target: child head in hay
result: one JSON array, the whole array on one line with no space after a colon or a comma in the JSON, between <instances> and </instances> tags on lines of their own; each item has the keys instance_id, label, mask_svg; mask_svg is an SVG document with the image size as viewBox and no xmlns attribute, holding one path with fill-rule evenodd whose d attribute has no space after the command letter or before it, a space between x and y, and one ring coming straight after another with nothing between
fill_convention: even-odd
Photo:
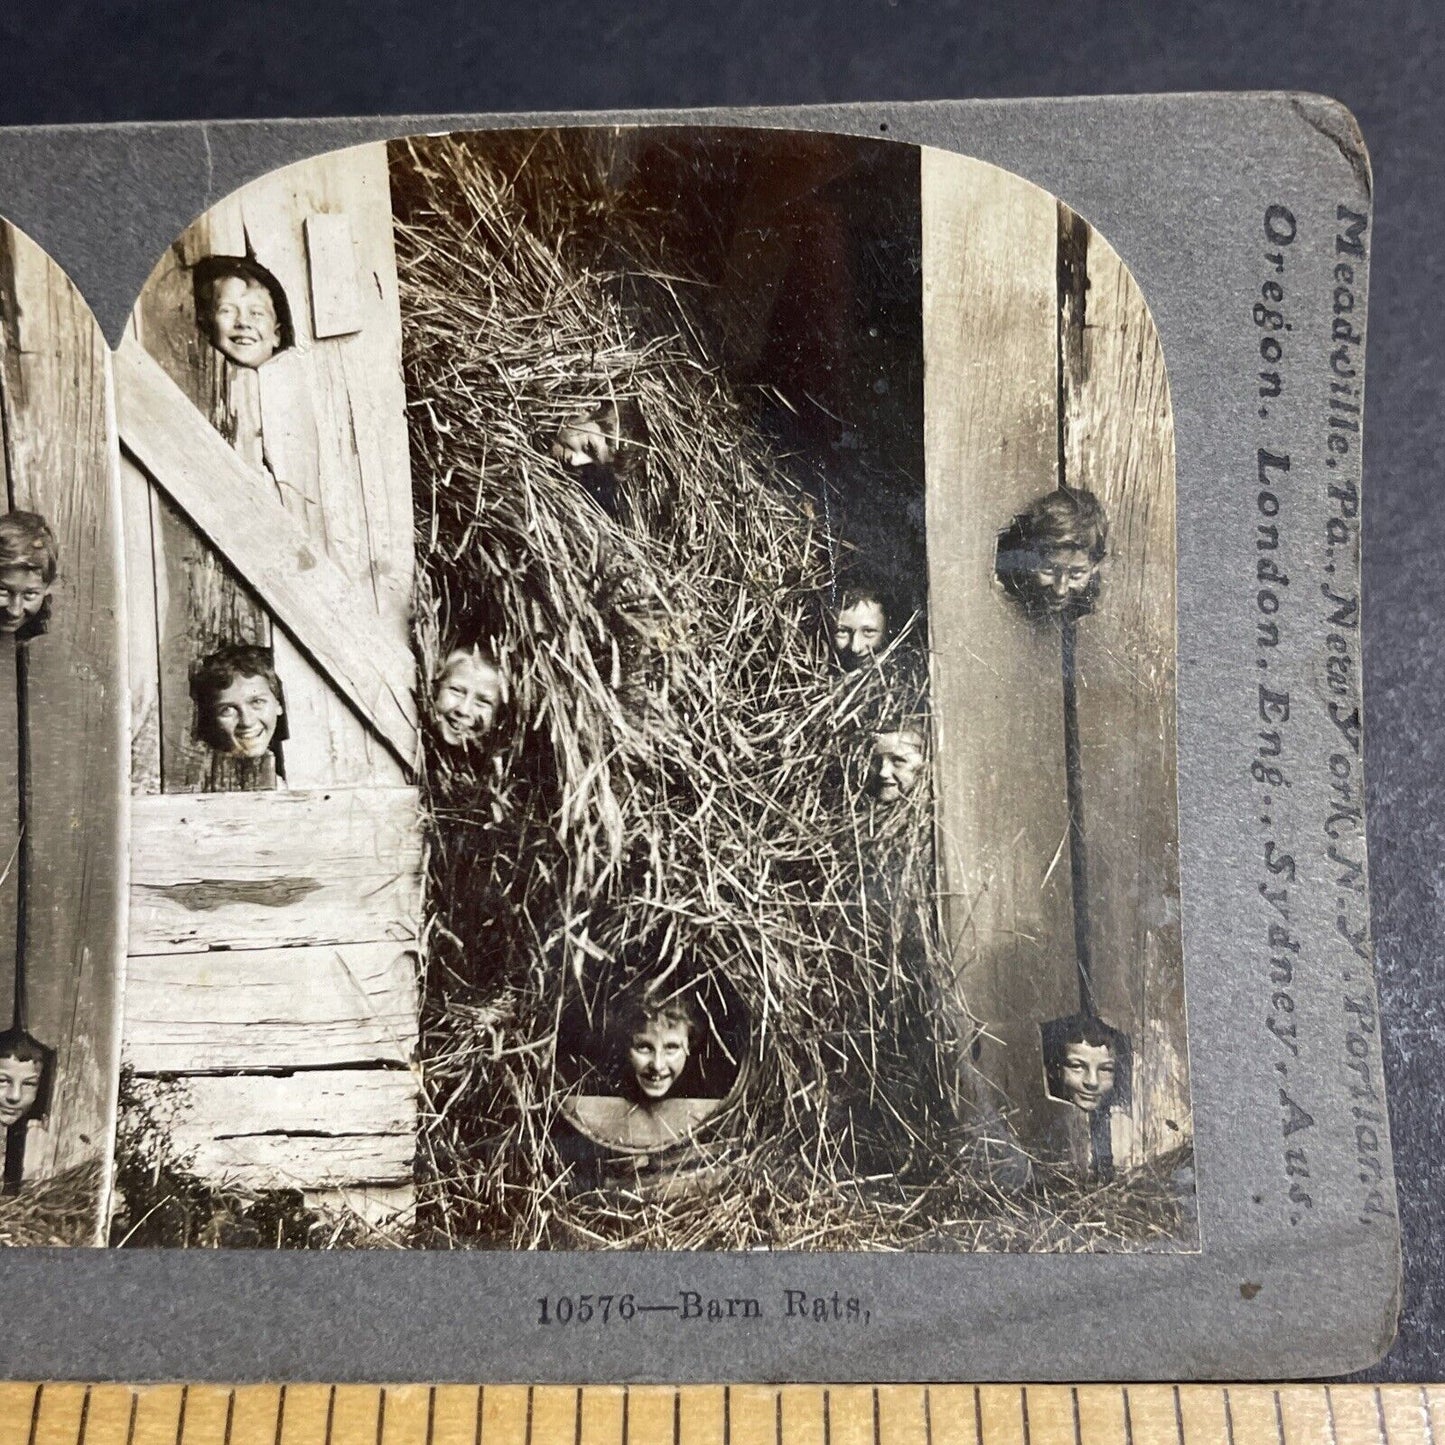
<instances>
[{"instance_id":1,"label":"child head in hay","mask_svg":"<svg viewBox=\"0 0 1445 1445\"><path fill-rule=\"evenodd\" d=\"M1043 1023L1041 1030L1047 1096L1070 1105L1088 1115L1128 1109L1131 1095L1131 1052L1127 1036L1095 1016L1081 1013Z\"/></svg>"},{"instance_id":2,"label":"child head in hay","mask_svg":"<svg viewBox=\"0 0 1445 1445\"><path fill-rule=\"evenodd\" d=\"M842 591L832 618L831 641L835 658L844 671L856 670L885 648L889 632L889 606L881 589L871 583L859 582L845 587Z\"/></svg>"},{"instance_id":3,"label":"child head in hay","mask_svg":"<svg viewBox=\"0 0 1445 1445\"><path fill-rule=\"evenodd\" d=\"M0 517L0 634L24 640L45 632L50 613L52 588L58 573L58 553L53 531L43 517L34 512L13 511Z\"/></svg>"},{"instance_id":4,"label":"child head in hay","mask_svg":"<svg viewBox=\"0 0 1445 1445\"><path fill-rule=\"evenodd\" d=\"M923 772L927 755L927 743L923 727L915 723L907 723L873 733L865 790L878 804L891 805L912 794Z\"/></svg>"},{"instance_id":5,"label":"child head in hay","mask_svg":"<svg viewBox=\"0 0 1445 1445\"><path fill-rule=\"evenodd\" d=\"M621 485L636 479L645 452L647 432L640 408L632 398L611 398L567 416L560 425L550 445L550 455L579 480L584 489L609 516L617 517L622 503Z\"/></svg>"},{"instance_id":6,"label":"child head in hay","mask_svg":"<svg viewBox=\"0 0 1445 1445\"><path fill-rule=\"evenodd\" d=\"M254 370L295 343L288 301L277 277L250 257L214 256L199 260L193 273L197 327L216 350L237 365Z\"/></svg>"},{"instance_id":7,"label":"child head in hay","mask_svg":"<svg viewBox=\"0 0 1445 1445\"><path fill-rule=\"evenodd\" d=\"M195 736L217 754L254 760L278 749L288 735L283 690L270 649L251 645L229 645L207 656L191 672L190 689L195 709Z\"/></svg>"},{"instance_id":8,"label":"child head in hay","mask_svg":"<svg viewBox=\"0 0 1445 1445\"><path fill-rule=\"evenodd\" d=\"M698 1026L696 1010L684 993L658 998L648 990L636 989L623 996L616 1014L615 1035L622 1066L624 1094L645 1107L656 1106L672 1094L684 1075L697 1040Z\"/></svg>"},{"instance_id":9,"label":"child head in hay","mask_svg":"<svg viewBox=\"0 0 1445 1445\"><path fill-rule=\"evenodd\" d=\"M506 679L492 645L484 640L467 644L456 640L447 650L432 689L431 716L437 737L450 749L466 748L482 742L495 726L507 695Z\"/></svg>"},{"instance_id":10,"label":"child head in hay","mask_svg":"<svg viewBox=\"0 0 1445 1445\"><path fill-rule=\"evenodd\" d=\"M0 1034L0 1127L10 1128L32 1117L41 1117L48 1111L53 1073L53 1051L16 1025Z\"/></svg>"},{"instance_id":11,"label":"child head in hay","mask_svg":"<svg viewBox=\"0 0 1445 1445\"><path fill-rule=\"evenodd\" d=\"M1099 593L1108 537L1108 520L1102 504L1090 491L1061 487L1034 500L999 536L996 551L996 572L1003 587L1031 617L1078 618L1092 611Z\"/></svg>"}]
</instances>

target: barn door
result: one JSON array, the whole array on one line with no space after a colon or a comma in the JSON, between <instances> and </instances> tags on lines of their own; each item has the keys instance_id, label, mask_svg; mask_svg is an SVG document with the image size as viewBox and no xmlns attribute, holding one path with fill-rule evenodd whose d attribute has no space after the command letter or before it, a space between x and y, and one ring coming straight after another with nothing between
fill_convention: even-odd
<instances>
[{"instance_id":1,"label":"barn door","mask_svg":"<svg viewBox=\"0 0 1445 1445\"><path fill-rule=\"evenodd\" d=\"M92 1242L101 1230L115 1098L124 870L124 657L119 622L119 534L107 349L86 303L55 264L26 237L0 222L0 471L6 490L2 511L40 514L53 534L59 571L48 603L37 617L0 637L0 1028L19 1026L53 1052L38 1105L28 1121L2 1131L8 1188L71 1174L84 1223L79 1236L57 1224L40 1231L37 1243ZM47 1205L35 1203L36 1223L42 1223Z\"/></svg>"},{"instance_id":2,"label":"barn door","mask_svg":"<svg viewBox=\"0 0 1445 1445\"><path fill-rule=\"evenodd\" d=\"M1128 1054L1130 1139L1118 1139L1116 1165L1159 1157L1189 1140L1189 1116L1178 876L1175 728L1175 512L1173 428L1163 356L1145 301L1117 254L1064 205L1022 179L965 157L925 149L923 175L928 523L936 714L939 718L939 837L945 921L968 1007L983 1025L975 1053L983 1108L1000 1113L1030 1150L1070 1132L1072 1152L1086 1160L1097 1143L1080 1113L1050 1095L1044 1055L1047 1024L1081 1014L1097 1018L1121 1035ZM1108 553L1093 610L1067 623L1029 616L996 576L998 536L1037 499L1062 487L1090 492L1109 518Z\"/></svg>"},{"instance_id":3,"label":"barn door","mask_svg":"<svg viewBox=\"0 0 1445 1445\"><path fill-rule=\"evenodd\" d=\"M172 1144L203 1175L257 1187L360 1190L375 1198L405 1196L415 1147L416 940L419 921L420 836L410 770L416 747L408 621L412 570L411 503L389 190L383 147L362 147L275 172L220 203L180 236L147 282L116 360L122 450L132 697L133 887L124 1054L140 1081L181 1076L166 1105ZM239 643L269 648L284 699L284 741L255 759L226 756L208 743L190 685L204 659ZM234 264L265 276L281 318L281 348L257 366L223 356L197 309L197 278Z\"/></svg>"}]
</instances>

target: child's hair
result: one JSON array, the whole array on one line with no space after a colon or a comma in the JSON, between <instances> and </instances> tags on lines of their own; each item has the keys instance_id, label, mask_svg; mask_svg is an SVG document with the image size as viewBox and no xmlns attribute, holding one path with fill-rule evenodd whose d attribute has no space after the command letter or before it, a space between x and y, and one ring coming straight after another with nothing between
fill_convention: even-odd
<instances>
[{"instance_id":1,"label":"child's hair","mask_svg":"<svg viewBox=\"0 0 1445 1445\"><path fill-rule=\"evenodd\" d=\"M1107 1048L1115 1065L1115 1084L1109 1100L1110 1106L1126 1110L1130 1104L1132 1052L1127 1035L1113 1028L1095 1015L1082 1012L1041 1024L1041 1034L1047 1092L1050 1097L1060 1101L1068 1099L1062 1076L1065 1055L1070 1047L1081 1044Z\"/></svg>"},{"instance_id":2,"label":"child's hair","mask_svg":"<svg viewBox=\"0 0 1445 1445\"><path fill-rule=\"evenodd\" d=\"M46 585L53 583L58 573L58 551L55 536L47 521L39 513L17 510L0 516L0 568L21 568L35 572Z\"/></svg>"},{"instance_id":3,"label":"child's hair","mask_svg":"<svg viewBox=\"0 0 1445 1445\"><path fill-rule=\"evenodd\" d=\"M37 1063L41 1068L35 1100L29 1113L28 1118L43 1118L49 1111L53 1077L55 1052L18 1025L0 1032L0 1059L11 1059L23 1063Z\"/></svg>"},{"instance_id":4,"label":"child's hair","mask_svg":"<svg viewBox=\"0 0 1445 1445\"><path fill-rule=\"evenodd\" d=\"M276 315L279 339L278 350L284 350L294 346L295 336L289 303L281 283L268 269L249 256L216 255L202 258L195 263L192 276L197 324L206 334L210 335L217 288L224 279L238 278L250 285L262 287L270 295Z\"/></svg>"},{"instance_id":5,"label":"child's hair","mask_svg":"<svg viewBox=\"0 0 1445 1445\"><path fill-rule=\"evenodd\" d=\"M233 644L222 648L204 658L192 669L189 682L194 708L193 730L197 739L214 749L224 750L228 741L218 728L214 709L220 693L240 678L259 677L266 681L281 708L272 740L272 747L289 737L283 687L275 670L273 652L268 648L246 644Z\"/></svg>"},{"instance_id":6,"label":"child's hair","mask_svg":"<svg viewBox=\"0 0 1445 1445\"><path fill-rule=\"evenodd\" d=\"M624 996L616 1012L617 1034L624 1047L635 1033L653 1023L685 1028L690 1045L696 1042L699 1026L696 1010L685 994L675 994L661 1000L645 991L633 991Z\"/></svg>"},{"instance_id":7,"label":"child's hair","mask_svg":"<svg viewBox=\"0 0 1445 1445\"><path fill-rule=\"evenodd\" d=\"M879 607L887 618L890 614L890 601L881 587L873 582L859 580L848 584L839 590L833 612L835 617L845 611L864 603L871 603Z\"/></svg>"}]
</instances>

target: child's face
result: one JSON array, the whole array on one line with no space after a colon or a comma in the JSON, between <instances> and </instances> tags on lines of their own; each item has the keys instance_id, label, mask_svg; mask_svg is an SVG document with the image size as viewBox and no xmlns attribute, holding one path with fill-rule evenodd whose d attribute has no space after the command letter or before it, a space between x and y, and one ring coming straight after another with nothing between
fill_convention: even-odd
<instances>
[{"instance_id":1,"label":"child's face","mask_svg":"<svg viewBox=\"0 0 1445 1445\"><path fill-rule=\"evenodd\" d=\"M273 356L280 347L280 331L274 303L268 289L239 277L224 277L216 284L210 323L212 344L224 355L237 364L249 368L259 367Z\"/></svg>"},{"instance_id":2,"label":"child's face","mask_svg":"<svg viewBox=\"0 0 1445 1445\"><path fill-rule=\"evenodd\" d=\"M42 1066L38 1061L23 1061L0 1056L0 1125L8 1128L28 1116L37 1099L41 1080Z\"/></svg>"},{"instance_id":3,"label":"child's face","mask_svg":"<svg viewBox=\"0 0 1445 1445\"><path fill-rule=\"evenodd\" d=\"M874 600L862 600L838 612L833 633L834 650L844 670L851 670L858 667L882 646L886 631L886 618L883 607Z\"/></svg>"},{"instance_id":4,"label":"child's face","mask_svg":"<svg viewBox=\"0 0 1445 1445\"><path fill-rule=\"evenodd\" d=\"M652 1101L662 1100L670 1092L687 1063L690 1051L689 1033L684 1024L651 1020L632 1034L628 1049L629 1067L643 1096Z\"/></svg>"},{"instance_id":5,"label":"child's face","mask_svg":"<svg viewBox=\"0 0 1445 1445\"><path fill-rule=\"evenodd\" d=\"M1073 1043L1066 1046L1061 1072L1064 1091L1070 1102L1082 1111L1091 1113L1097 1111L1111 1094L1115 1086L1116 1064L1113 1053L1108 1045L1092 1045L1085 1043Z\"/></svg>"},{"instance_id":6,"label":"child's face","mask_svg":"<svg viewBox=\"0 0 1445 1445\"><path fill-rule=\"evenodd\" d=\"M433 711L438 730L445 742L452 746L462 746L486 735L494 726L502 701L503 681L500 671L471 652L455 652L448 659L438 680L433 700Z\"/></svg>"},{"instance_id":7,"label":"child's face","mask_svg":"<svg viewBox=\"0 0 1445 1445\"><path fill-rule=\"evenodd\" d=\"M0 634L13 634L40 610L52 588L41 579L41 574L28 567L10 567L0 569Z\"/></svg>"},{"instance_id":8,"label":"child's face","mask_svg":"<svg viewBox=\"0 0 1445 1445\"><path fill-rule=\"evenodd\" d=\"M551 455L569 469L578 470L593 464L606 466L611 464L615 454L614 442L605 429L600 418L594 416L578 416L568 420L559 429L551 449Z\"/></svg>"},{"instance_id":9,"label":"child's face","mask_svg":"<svg viewBox=\"0 0 1445 1445\"><path fill-rule=\"evenodd\" d=\"M1087 548L1073 546L1049 548L1042 555L1032 575L1041 599L1050 611L1062 612L1087 592L1098 570L1099 563L1092 559Z\"/></svg>"},{"instance_id":10,"label":"child's face","mask_svg":"<svg viewBox=\"0 0 1445 1445\"><path fill-rule=\"evenodd\" d=\"M257 759L269 750L278 722L283 710L267 678L258 676L237 678L215 697L213 716L217 731L227 744L220 750L234 756Z\"/></svg>"},{"instance_id":11,"label":"child's face","mask_svg":"<svg viewBox=\"0 0 1445 1445\"><path fill-rule=\"evenodd\" d=\"M911 792L923 768L924 752L922 741L916 733L907 730L898 732L878 733L874 738L870 767L869 792L881 803L894 803Z\"/></svg>"}]
</instances>

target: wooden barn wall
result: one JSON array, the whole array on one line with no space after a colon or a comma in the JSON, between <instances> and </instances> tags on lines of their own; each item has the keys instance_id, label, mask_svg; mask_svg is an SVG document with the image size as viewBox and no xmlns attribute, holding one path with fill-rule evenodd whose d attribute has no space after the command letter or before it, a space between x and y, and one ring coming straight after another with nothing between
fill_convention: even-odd
<instances>
[{"instance_id":1,"label":"wooden barn wall","mask_svg":"<svg viewBox=\"0 0 1445 1445\"><path fill-rule=\"evenodd\" d=\"M413 561L411 500L390 198L384 147L362 147L275 172L223 201L179 237L146 284L118 359L132 678L133 884L124 1055L170 1128L173 1147L204 1175L251 1187L294 1186L320 1197L404 1199L416 1146L417 937L421 868L418 798L402 762L414 756L413 667L408 630ZM221 643L256 640L273 646L289 724L282 779L220 765L195 741L188 678L193 663ZM197 329L191 268L205 255L252 255L286 290L296 343L254 371L226 362ZM175 386L211 429L202 437L174 408ZM218 463L212 436L229 444Z\"/></svg>"},{"instance_id":2,"label":"wooden barn wall","mask_svg":"<svg viewBox=\"0 0 1445 1445\"><path fill-rule=\"evenodd\" d=\"M1042 1142L1056 1126L1060 1107L1046 1099L1038 1025L1082 1007L1073 914L1084 905L1098 1013L1132 1040L1136 1157L1161 1154L1189 1137L1189 1109L1178 891L1175 725L1175 534L1173 431L1162 352L1143 298L1119 257L1051 197L1021 179L967 158L925 149L923 171L926 454L941 884L962 994L978 1023L976 1094L986 1110L1003 1109L1026 1147ZM1095 491L1111 517L1110 555L1098 605L1077 623L1076 686L1089 897L1073 899L1063 727L1063 678L1059 627L1030 620L995 580L996 534L1032 500L1062 483ZM1088 237L1080 288L1060 286L1060 232Z\"/></svg>"},{"instance_id":3,"label":"wooden barn wall","mask_svg":"<svg viewBox=\"0 0 1445 1445\"><path fill-rule=\"evenodd\" d=\"M125 868L123 624L120 613L120 551L107 347L87 306L62 272L28 239L0 223L0 278L5 326L0 341L0 382L9 506L44 514L57 536L60 567L48 630L23 646L29 693L26 736L29 753L28 857L18 845L16 643L0 642L0 863L6 876L0 887L0 999L7 1014L13 997L17 890L24 867L26 1021L31 1034L58 1050L49 1118L30 1123L25 1146L25 1177L45 1178L76 1164L108 1160L115 1108Z\"/></svg>"},{"instance_id":4,"label":"wooden barn wall","mask_svg":"<svg viewBox=\"0 0 1445 1445\"><path fill-rule=\"evenodd\" d=\"M1078 1008L1064 759L1062 678L1058 634L1032 625L994 581L995 536L1029 501L1058 485L1056 211L1052 197L1004 172L961 156L925 149L922 169L927 517L940 850L945 920L967 1006L984 1025L976 1059L986 1105L1014 1108L1020 1134L1034 1138L1047 1126L1037 1022Z\"/></svg>"},{"instance_id":5,"label":"wooden barn wall","mask_svg":"<svg viewBox=\"0 0 1445 1445\"><path fill-rule=\"evenodd\" d=\"M1134 1055L1136 1146L1146 1157L1166 1152L1188 1137L1190 1116L1179 895L1176 724L1176 604L1175 453L1172 413L1162 347L1143 295L1117 253L1096 233L1079 227L1069 209L1061 206L1061 232L1081 236L1087 287L1080 306L1063 307L1064 466L1069 483L1099 496L1110 520L1110 562L1095 610L1078 624L1076 660L1090 883L1089 925L1099 1014L1130 1037Z\"/></svg>"}]
</instances>

